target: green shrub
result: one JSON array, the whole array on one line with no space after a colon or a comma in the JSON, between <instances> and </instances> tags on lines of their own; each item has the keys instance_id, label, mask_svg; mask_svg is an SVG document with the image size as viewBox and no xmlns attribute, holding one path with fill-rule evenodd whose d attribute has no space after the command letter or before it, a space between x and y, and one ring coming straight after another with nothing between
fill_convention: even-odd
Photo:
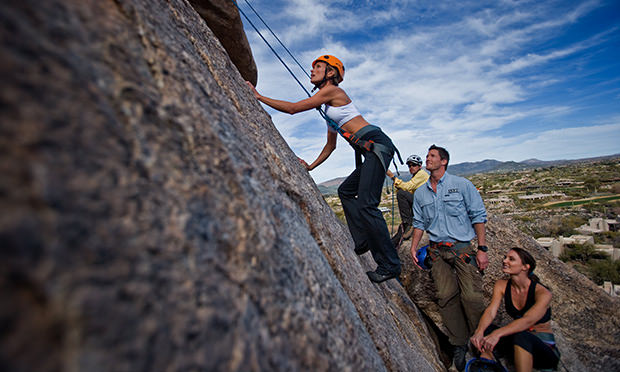
<instances>
[{"instance_id":1,"label":"green shrub","mask_svg":"<svg viewBox=\"0 0 620 372\"><path fill-rule=\"evenodd\" d=\"M597 285L602 285L604 281L609 281L615 284L620 284L620 261L612 261L609 259L604 260L593 260L588 264L589 276Z\"/></svg>"},{"instance_id":2,"label":"green shrub","mask_svg":"<svg viewBox=\"0 0 620 372\"><path fill-rule=\"evenodd\" d=\"M560 256L559 259L565 262L570 261L576 261L583 264L588 264L590 260L597 259L608 259L608 255L606 253L597 251L592 244L587 244L581 245L579 244L572 245L568 245L564 251Z\"/></svg>"}]
</instances>

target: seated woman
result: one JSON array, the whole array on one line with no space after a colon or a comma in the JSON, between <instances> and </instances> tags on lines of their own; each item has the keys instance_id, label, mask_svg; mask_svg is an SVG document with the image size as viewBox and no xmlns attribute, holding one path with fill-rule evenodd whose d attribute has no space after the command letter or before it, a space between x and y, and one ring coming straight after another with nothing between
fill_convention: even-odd
<instances>
[{"instance_id":1,"label":"seated woman","mask_svg":"<svg viewBox=\"0 0 620 372\"><path fill-rule=\"evenodd\" d=\"M483 358L493 359L492 351L497 347L500 354L507 354L514 351L514 362L517 372L532 371L533 368L542 369L555 369L559 361L559 352L555 345L555 341L550 324L551 312L550 305L552 294L546 287L539 283L538 277L532 273L537 265L534 259L528 252L520 248L512 248L504 257L502 271L510 275L508 280L503 279L496 281L491 302L482 315L478 326L470 340L475 347L480 351ZM491 325L503 297L506 311L514 320L502 327Z\"/></svg>"}]
</instances>

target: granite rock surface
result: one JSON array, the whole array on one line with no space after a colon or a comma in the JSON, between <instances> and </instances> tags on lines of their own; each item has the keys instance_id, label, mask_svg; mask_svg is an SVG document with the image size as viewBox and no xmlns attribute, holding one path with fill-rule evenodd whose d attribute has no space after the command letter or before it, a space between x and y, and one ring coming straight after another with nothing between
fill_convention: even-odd
<instances>
[{"instance_id":1,"label":"granite rock surface","mask_svg":"<svg viewBox=\"0 0 620 372\"><path fill-rule=\"evenodd\" d=\"M253 86L257 84L258 73L256 65L252 55L251 49L244 31L241 16L233 1L229 0L189 0L190 3L205 21L211 30L222 44L232 62L238 69L245 80L252 82Z\"/></svg>"},{"instance_id":2,"label":"granite rock surface","mask_svg":"<svg viewBox=\"0 0 620 372\"><path fill-rule=\"evenodd\" d=\"M445 371L419 310L395 280L379 285L369 282L364 271L374 269L370 256L355 256L351 237L322 198L316 186L251 93L217 37L188 2L181 0L39 0L0 3L0 118L0 367L3 371L385 371Z\"/></svg>"}]
</instances>

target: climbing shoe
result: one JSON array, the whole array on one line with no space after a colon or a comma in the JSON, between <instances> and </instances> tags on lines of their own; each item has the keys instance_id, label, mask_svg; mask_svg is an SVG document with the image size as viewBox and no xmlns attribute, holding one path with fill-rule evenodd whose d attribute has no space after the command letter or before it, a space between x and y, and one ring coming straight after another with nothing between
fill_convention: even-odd
<instances>
[{"instance_id":1,"label":"climbing shoe","mask_svg":"<svg viewBox=\"0 0 620 372\"><path fill-rule=\"evenodd\" d=\"M395 278L398 279L399 273L380 274L375 271L369 271L366 273L371 281L376 283L380 283L385 281L391 279Z\"/></svg>"},{"instance_id":2,"label":"climbing shoe","mask_svg":"<svg viewBox=\"0 0 620 372\"><path fill-rule=\"evenodd\" d=\"M466 363L466 354L468 350L468 349L467 345L456 345L458 346L454 346L454 355L453 359L455 368L459 371L463 371L465 369Z\"/></svg>"}]
</instances>

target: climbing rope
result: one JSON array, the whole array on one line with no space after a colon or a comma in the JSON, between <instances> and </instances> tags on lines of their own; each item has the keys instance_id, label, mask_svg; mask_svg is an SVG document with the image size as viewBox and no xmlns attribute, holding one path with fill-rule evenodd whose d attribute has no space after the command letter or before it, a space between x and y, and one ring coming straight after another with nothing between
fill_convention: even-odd
<instances>
[{"instance_id":1,"label":"climbing rope","mask_svg":"<svg viewBox=\"0 0 620 372\"><path fill-rule=\"evenodd\" d=\"M278 37L269 26L247 0L244 0L245 2L261 21L274 37L279 43L287 52L289 55L296 63L308 78L310 78L310 76L306 70L290 51Z\"/></svg>"},{"instance_id":2,"label":"climbing rope","mask_svg":"<svg viewBox=\"0 0 620 372\"><path fill-rule=\"evenodd\" d=\"M240 12L261 38L267 45L270 49L283 65L286 69L291 75L308 96L311 97L311 95L288 66L282 59L280 56L262 34L241 8L239 6L235 0L232 0L233 2ZM258 15L254 9L254 8L250 6L253 11ZM246 0L244 1L249 4ZM262 20L260 16L258 17Z\"/></svg>"},{"instance_id":3,"label":"climbing rope","mask_svg":"<svg viewBox=\"0 0 620 372\"><path fill-rule=\"evenodd\" d=\"M309 97L311 97L310 93L272 46L266 39L246 14L239 6L236 0L232 0L239 11L247 21L253 28L294 79ZM327 122L328 126L334 130L350 142L353 139L356 144L360 145L364 142L373 142L371 141L364 141L345 131L339 125L326 115L325 111L320 107L316 107L323 119ZM251 5L248 0L244 0L245 2L267 28L280 44L288 53L306 75L309 79L310 76L290 51L277 36L260 15ZM398 151L394 146L394 149L401 163L403 163ZM393 162L396 169L396 173L400 175L394 158ZM370 151L371 147L366 149ZM389 163L386 167L389 168Z\"/></svg>"},{"instance_id":4,"label":"climbing rope","mask_svg":"<svg viewBox=\"0 0 620 372\"><path fill-rule=\"evenodd\" d=\"M310 98L311 94L304 86L277 52L266 39L254 24L239 6L235 0L232 0L233 2L240 12L261 38L299 85ZM290 51L277 36L264 20L254 8L247 0L244 0L245 2L267 28L280 44L288 53L308 78L310 78L310 76L299 62ZM342 135L345 132L334 121L327 116L322 108L318 107L317 109L322 117L329 123L332 128Z\"/></svg>"},{"instance_id":5,"label":"climbing rope","mask_svg":"<svg viewBox=\"0 0 620 372\"><path fill-rule=\"evenodd\" d=\"M562 361L561 357L559 360L559 364L563 367L566 372L571 372Z\"/></svg>"},{"instance_id":6,"label":"climbing rope","mask_svg":"<svg viewBox=\"0 0 620 372\"><path fill-rule=\"evenodd\" d=\"M391 194L392 204L392 208L391 215L392 213L391 230L393 234L394 232L394 220L395 216L394 211L394 181L392 181L391 189L392 195Z\"/></svg>"}]
</instances>

